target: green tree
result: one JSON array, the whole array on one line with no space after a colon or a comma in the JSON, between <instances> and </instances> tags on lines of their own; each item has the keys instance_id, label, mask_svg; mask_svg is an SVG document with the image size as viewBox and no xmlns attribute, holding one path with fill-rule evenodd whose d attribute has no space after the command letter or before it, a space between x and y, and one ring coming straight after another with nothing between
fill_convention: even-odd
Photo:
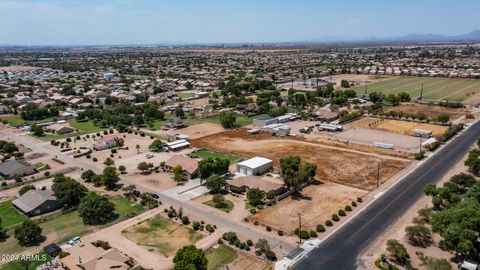
<instances>
[{"instance_id":1,"label":"green tree","mask_svg":"<svg viewBox=\"0 0 480 270\"><path fill-rule=\"evenodd\" d=\"M470 172L476 176L480 176L480 150L478 149L474 149L470 151L468 156L464 163L468 168Z\"/></svg>"},{"instance_id":2,"label":"green tree","mask_svg":"<svg viewBox=\"0 0 480 270\"><path fill-rule=\"evenodd\" d=\"M37 188L33 185L25 185L19 190L19 194L20 196L31 190L35 190Z\"/></svg>"},{"instance_id":3,"label":"green tree","mask_svg":"<svg viewBox=\"0 0 480 270\"><path fill-rule=\"evenodd\" d=\"M204 251L195 247L194 245L188 245L190 246L185 246L177 251L176 255L173 259L174 265L174 270L207 270L208 263L207 258Z\"/></svg>"},{"instance_id":4,"label":"green tree","mask_svg":"<svg viewBox=\"0 0 480 270\"><path fill-rule=\"evenodd\" d=\"M408 254L406 249L399 241L394 239L391 239L387 241L387 245L386 249L393 261L394 261L402 265L406 265L408 261L409 257L409 254Z\"/></svg>"},{"instance_id":5,"label":"green tree","mask_svg":"<svg viewBox=\"0 0 480 270\"><path fill-rule=\"evenodd\" d=\"M264 197L265 196L263 192L257 188L252 188L247 191L247 198L249 201L251 205L255 206L261 203Z\"/></svg>"},{"instance_id":6,"label":"green tree","mask_svg":"<svg viewBox=\"0 0 480 270\"><path fill-rule=\"evenodd\" d=\"M413 245L418 246L425 247L431 244L432 240L432 235L430 229L424 225L417 224L410 226L406 227L405 231L407 236L409 240Z\"/></svg>"},{"instance_id":7,"label":"green tree","mask_svg":"<svg viewBox=\"0 0 480 270\"><path fill-rule=\"evenodd\" d=\"M220 194L217 194L213 196L212 200L216 208L223 208L226 204L224 196Z\"/></svg>"},{"instance_id":8,"label":"green tree","mask_svg":"<svg viewBox=\"0 0 480 270\"><path fill-rule=\"evenodd\" d=\"M180 182L184 180L184 173L183 169L181 165L178 165L172 168L172 172L174 176L174 180L177 182Z\"/></svg>"},{"instance_id":9,"label":"green tree","mask_svg":"<svg viewBox=\"0 0 480 270\"><path fill-rule=\"evenodd\" d=\"M206 179L205 183L205 187L210 190L211 193L218 193L222 191L226 184L223 178L222 177L215 174L213 174Z\"/></svg>"},{"instance_id":10,"label":"green tree","mask_svg":"<svg viewBox=\"0 0 480 270\"><path fill-rule=\"evenodd\" d=\"M152 168L153 168L153 164L151 163L143 162L141 162L137 165L137 169L141 171L143 175L145 173Z\"/></svg>"},{"instance_id":11,"label":"green tree","mask_svg":"<svg viewBox=\"0 0 480 270\"><path fill-rule=\"evenodd\" d=\"M109 201L107 197L99 195L93 192L90 192L83 198L78 208L79 214L85 224L91 225L100 224L104 224L111 220L115 217L115 209L114 204Z\"/></svg>"},{"instance_id":12,"label":"green tree","mask_svg":"<svg viewBox=\"0 0 480 270\"><path fill-rule=\"evenodd\" d=\"M109 166L104 169L101 177L103 185L108 189L111 190L115 189L120 179L117 172L115 167L114 167Z\"/></svg>"},{"instance_id":13,"label":"green tree","mask_svg":"<svg viewBox=\"0 0 480 270\"><path fill-rule=\"evenodd\" d=\"M341 87L344 88L349 88L350 86L349 82L346 80L341 80Z\"/></svg>"},{"instance_id":14,"label":"green tree","mask_svg":"<svg viewBox=\"0 0 480 270\"><path fill-rule=\"evenodd\" d=\"M450 120L450 116L448 114L443 113L439 114L436 118L436 121L443 123L444 123L444 124L449 122Z\"/></svg>"},{"instance_id":15,"label":"green tree","mask_svg":"<svg viewBox=\"0 0 480 270\"><path fill-rule=\"evenodd\" d=\"M214 174L220 175L224 175L228 172L228 168L230 164L230 160L226 158L217 157L215 158L208 158L200 161L198 164L199 177L204 180Z\"/></svg>"},{"instance_id":16,"label":"green tree","mask_svg":"<svg viewBox=\"0 0 480 270\"><path fill-rule=\"evenodd\" d=\"M35 244L38 242L42 235L42 228L32 221L30 220L26 220L20 225L16 227L15 228L14 233L14 237L18 240L20 245L26 246Z\"/></svg>"},{"instance_id":17,"label":"green tree","mask_svg":"<svg viewBox=\"0 0 480 270\"><path fill-rule=\"evenodd\" d=\"M85 196L87 192L87 188L73 179L60 174L55 176L53 182L52 189L57 200L63 204L65 208L75 207L80 203L81 199Z\"/></svg>"},{"instance_id":18,"label":"green tree","mask_svg":"<svg viewBox=\"0 0 480 270\"><path fill-rule=\"evenodd\" d=\"M155 139L149 146L149 149L153 151L158 151L162 149L165 145L166 144L159 139Z\"/></svg>"},{"instance_id":19,"label":"green tree","mask_svg":"<svg viewBox=\"0 0 480 270\"><path fill-rule=\"evenodd\" d=\"M89 170L84 171L81 175L81 178L86 182L92 182L93 177L96 175L93 171L89 169Z\"/></svg>"},{"instance_id":20,"label":"green tree","mask_svg":"<svg viewBox=\"0 0 480 270\"><path fill-rule=\"evenodd\" d=\"M236 126L236 115L235 113L231 111L226 111L228 112L222 112L219 116L220 122L222 126L223 127L227 129L235 128Z\"/></svg>"},{"instance_id":21,"label":"green tree","mask_svg":"<svg viewBox=\"0 0 480 270\"><path fill-rule=\"evenodd\" d=\"M34 124L32 125L31 126L31 130L34 136L40 137L44 135L44 131L42 127L35 124Z\"/></svg>"}]
</instances>

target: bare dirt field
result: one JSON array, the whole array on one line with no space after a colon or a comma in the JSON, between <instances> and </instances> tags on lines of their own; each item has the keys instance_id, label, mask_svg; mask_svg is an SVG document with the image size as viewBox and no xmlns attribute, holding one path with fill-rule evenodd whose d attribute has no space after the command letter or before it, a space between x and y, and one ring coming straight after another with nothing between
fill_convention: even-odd
<instances>
[{"instance_id":1,"label":"bare dirt field","mask_svg":"<svg viewBox=\"0 0 480 270\"><path fill-rule=\"evenodd\" d=\"M383 130L392 132L411 136L413 134L413 130L416 129L431 130L434 136L439 136L443 134L449 128L446 126L437 125L426 123L422 123L405 121L388 119L384 119L368 117L365 117L348 124L348 126L362 128L367 128Z\"/></svg>"},{"instance_id":2,"label":"bare dirt field","mask_svg":"<svg viewBox=\"0 0 480 270\"><path fill-rule=\"evenodd\" d=\"M333 75L320 78L327 81L331 81L336 83L336 89L341 89L340 85L342 80L346 80L353 83L358 86L358 85L362 85L369 84L381 81L382 80L388 79L389 78L377 79L378 75L358 74L341 74L337 75Z\"/></svg>"},{"instance_id":3,"label":"bare dirt field","mask_svg":"<svg viewBox=\"0 0 480 270\"><path fill-rule=\"evenodd\" d=\"M150 251L161 254L166 257L174 256L177 250L186 245L191 245L199 240L204 236L189 228L171 221L165 218L158 216L144 221L143 221L121 232L124 236Z\"/></svg>"},{"instance_id":4,"label":"bare dirt field","mask_svg":"<svg viewBox=\"0 0 480 270\"><path fill-rule=\"evenodd\" d=\"M466 109L464 108L448 108L436 105L421 104L417 103L409 102L405 102L397 106L385 108L386 113L390 111L401 112L414 113L414 114L422 112L426 114L429 119L433 118L443 113L450 115L451 120L453 121L465 115Z\"/></svg>"},{"instance_id":5,"label":"bare dirt field","mask_svg":"<svg viewBox=\"0 0 480 270\"><path fill-rule=\"evenodd\" d=\"M128 180L136 184L160 193L174 187L178 184L172 179L172 177L166 173L157 173L145 174L136 173L132 174L128 174Z\"/></svg>"},{"instance_id":6,"label":"bare dirt field","mask_svg":"<svg viewBox=\"0 0 480 270\"><path fill-rule=\"evenodd\" d=\"M410 136L394 133L382 130L363 128L351 128L337 134L332 138L337 139L343 141L347 141L350 143L362 144L364 145L373 146L374 141L375 142L394 144L395 150L399 150L407 152L417 152L419 148L420 142L426 140L423 138L421 138Z\"/></svg>"},{"instance_id":7,"label":"bare dirt field","mask_svg":"<svg viewBox=\"0 0 480 270\"><path fill-rule=\"evenodd\" d=\"M265 224L282 230L286 232L291 233L294 229L298 227L298 214L302 214L302 227L309 230L314 229L317 224L322 224L338 211L348 205L358 197L367 194L367 191L330 182L320 183L318 182L306 187L302 190L300 195L293 195L282 200L272 207L268 207L253 216L253 219Z\"/></svg>"},{"instance_id":8,"label":"bare dirt field","mask_svg":"<svg viewBox=\"0 0 480 270\"><path fill-rule=\"evenodd\" d=\"M242 252L237 252L238 256L233 262L228 265L228 269L231 270L249 270L253 269L264 270L268 270L273 269L273 264L266 261L258 259L250 255L250 256L247 255Z\"/></svg>"},{"instance_id":9,"label":"bare dirt field","mask_svg":"<svg viewBox=\"0 0 480 270\"><path fill-rule=\"evenodd\" d=\"M279 158L284 156L297 155L301 157L303 162L311 162L318 165L316 178L322 181L330 181L363 189L372 190L376 187L377 169L378 166L382 167L381 184L404 168L409 164L408 160L346 149L309 142L291 137L275 137L268 133L264 133L256 135L248 135L245 129L237 129L239 130L228 131L194 140L191 141L192 145L199 148L204 148L222 152L231 153L239 156L246 157L262 156L273 160L275 170L279 170Z\"/></svg>"},{"instance_id":10,"label":"bare dirt field","mask_svg":"<svg viewBox=\"0 0 480 270\"><path fill-rule=\"evenodd\" d=\"M153 130L155 131L148 130L148 132L159 136L163 138L168 138L168 135L183 134L188 135L190 139L195 139L214 134L219 133L224 131L224 128L220 125L212 123L202 123L198 124L179 129L166 131L162 130Z\"/></svg>"}]
</instances>

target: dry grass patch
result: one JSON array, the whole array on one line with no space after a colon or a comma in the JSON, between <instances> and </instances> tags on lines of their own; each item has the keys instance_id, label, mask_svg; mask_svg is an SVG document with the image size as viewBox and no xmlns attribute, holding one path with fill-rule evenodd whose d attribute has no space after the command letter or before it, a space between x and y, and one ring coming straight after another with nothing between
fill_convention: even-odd
<instances>
[{"instance_id":1,"label":"dry grass patch","mask_svg":"<svg viewBox=\"0 0 480 270\"><path fill-rule=\"evenodd\" d=\"M139 223L122 231L122 234L129 239L151 251L162 255L166 257L174 256L177 250L186 245L193 244L203 238L203 235L183 225L178 224L160 216L155 217Z\"/></svg>"}]
</instances>

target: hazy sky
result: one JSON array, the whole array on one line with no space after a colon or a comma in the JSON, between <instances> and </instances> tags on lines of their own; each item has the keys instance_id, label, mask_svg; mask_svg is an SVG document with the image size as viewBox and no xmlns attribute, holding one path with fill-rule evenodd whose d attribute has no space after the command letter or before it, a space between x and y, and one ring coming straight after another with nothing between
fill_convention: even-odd
<instances>
[{"instance_id":1,"label":"hazy sky","mask_svg":"<svg viewBox=\"0 0 480 270\"><path fill-rule=\"evenodd\" d=\"M191 43L308 41L327 36L360 38L373 36L380 37L398 36L413 33L462 34L480 28L480 0L474 0L299 0L104 0L0 0L0 44L37 45L65 45Z\"/></svg>"}]
</instances>

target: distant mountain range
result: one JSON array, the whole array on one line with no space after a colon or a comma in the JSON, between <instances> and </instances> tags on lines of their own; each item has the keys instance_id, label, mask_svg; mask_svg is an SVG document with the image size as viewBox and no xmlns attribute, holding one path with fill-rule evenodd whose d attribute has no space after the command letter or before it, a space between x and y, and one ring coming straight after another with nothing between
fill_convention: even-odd
<instances>
[{"instance_id":1,"label":"distant mountain range","mask_svg":"<svg viewBox=\"0 0 480 270\"><path fill-rule=\"evenodd\" d=\"M448 35L442 35L427 33L429 34L418 34L416 33L403 36L390 37L380 38L376 37L360 38L351 38L343 36L326 36L318 39L310 40L310 42L449 42L472 41L480 41L480 29L471 32L467 34L447 36Z\"/></svg>"}]
</instances>

